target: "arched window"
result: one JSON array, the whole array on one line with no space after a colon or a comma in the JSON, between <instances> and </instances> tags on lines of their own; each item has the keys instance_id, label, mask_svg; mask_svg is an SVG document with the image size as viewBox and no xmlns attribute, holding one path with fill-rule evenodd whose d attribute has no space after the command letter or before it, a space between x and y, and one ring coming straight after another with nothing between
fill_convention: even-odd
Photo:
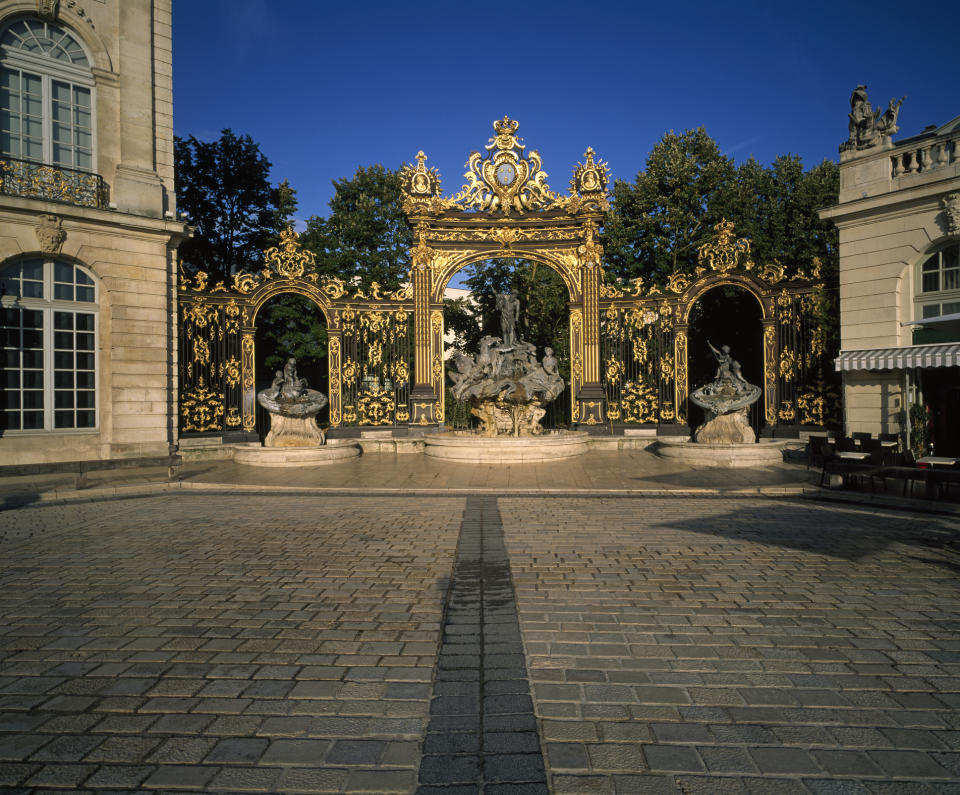
<instances>
[{"instance_id":1,"label":"arched window","mask_svg":"<svg viewBox=\"0 0 960 795\"><path fill-rule=\"evenodd\" d=\"M2 335L2 381L0 385L0 426L6 431L92 429L97 428L97 289L95 281L85 269L70 262L54 259L28 258L0 267L0 331Z\"/></svg>"},{"instance_id":2,"label":"arched window","mask_svg":"<svg viewBox=\"0 0 960 795\"><path fill-rule=\"evenodd\" d=\"M83 171L94 171L94 84L89 58L77 38L61 26L37 19L21 18L11 23L0 35L0 153L8 157Z\"/></svg>"},{"instance_id":3,"label":"arched window","mask_svg":"<svg viewBox=\"0 0 960 795\"><path fill-rule=\"evenodd\" d=\"M917 280L918 288L915 298L918 306L916 319L926 319L951 314L960 313L960 244L954 243L936 251L921 261Z\"/></svg>"}]
</instances>

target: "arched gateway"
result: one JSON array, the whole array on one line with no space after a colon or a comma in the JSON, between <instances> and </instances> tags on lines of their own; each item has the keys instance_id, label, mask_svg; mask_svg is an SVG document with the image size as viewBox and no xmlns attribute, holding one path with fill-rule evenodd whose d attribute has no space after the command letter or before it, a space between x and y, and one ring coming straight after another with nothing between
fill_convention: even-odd
<instances>
[{"instance_id":1,"label":"arched gateway","mask_svg":"<svg viewBox=\"0 0 960 795\"><path fill-rule=\"evenodd\" d=\"M749 242L735 239L731 224L718 225L715 239L701 246L701 266L694 275L674 273L663 292L636 279L630 287L605 283L598 235L608 208L609 168L589 150L574 170L568 195L551 192L537 151L525 153L516 122L506 117L496 122L484 154L472 153L462 190L453 197L442 197L439 172L426 166L424 152L402 170L403 206L414 233L409 282L403 289L385 295L375 282L368 291L312 272L313 254L301 247L292 229L283 234L280 245L265 252L265 267L258 273L237 273L230 284L209 285L207 274L181 275L179 295L180 333L180 429L183 434L247 435L256 430L254 353L257 312L269 298L286 292L305 296L315 303L328 324L330 428L434 426L444 421L444 290L454 274L471 263L497 257L521 258L546 264L561 275L569 295L572 424L581 426L680 425L686 422L688 324L690 308L706 291L730 283L751 292L763 306L764 416L768 425L823 425L829 402L823 378L823 331L807 321L823 287L816 262L808 272L789 274L779 264L757 268L748 260Z\"/></svg>"}]
</instances>

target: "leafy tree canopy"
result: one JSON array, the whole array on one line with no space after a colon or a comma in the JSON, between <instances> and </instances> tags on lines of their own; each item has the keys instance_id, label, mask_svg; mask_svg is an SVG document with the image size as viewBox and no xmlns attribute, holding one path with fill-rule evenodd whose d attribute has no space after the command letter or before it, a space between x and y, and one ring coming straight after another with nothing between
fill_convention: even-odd
<instances>
[{"instance_id":1,"label":"leafy tree canopy","mask_svg":"<svg viewBox=\"0 0 960 795\"><path fill-rule=\"evenodd\" d=\"M402 208L401 186L399 170L390 170L378 164L359 168L351 179L343 178L333 182L335 193L329 203L330 213L326 219L316 215L308 219L306 231L301 235L301 243L317 254L317 268L320 273L341 278L348 282L367 287L376 280L384 290L395 290L407 279L410 263L409 252L412 242L412 235Z\"/></svg>"},{"instance_id":2,"label":"leafy tree canopy","mask_svg":"<svg viewBox=\"0 0 960 795\"><path fill-rule=\"evenodd\" d=\"M721 188L730 183L735 172L732 160L721 153L716 143L702 128L678 134L669 131L656 145L647 159L646 169L638 174L633 184L617 179L613 187L613 207L607 217L603 239L606 263L613 275L627 279L643 276L646 280L661 283L674 271L692 269L696 265L697 247L720 219L720 209L714 206Z\"/></svg>"},{"instance_id":3,"label":"leafy tree canopy","mask_svg":"<svg viewBox=\"0 0 960 795\"><path fill-rule=\"evenodd\" d=\"M213 281L228 281L236 272L257 270L263 261L263 250L275 242L277 234L290 222L297 205L295 192L286 181L276 188L269 181L270 163L249 135L238 136L226 128L216 141L201 141L191 135L188 139L175 138L176 193L178 206L195 229L194 237L180 244L180 256L186 267L207 271Z\"/></svg>"}]
</instances>

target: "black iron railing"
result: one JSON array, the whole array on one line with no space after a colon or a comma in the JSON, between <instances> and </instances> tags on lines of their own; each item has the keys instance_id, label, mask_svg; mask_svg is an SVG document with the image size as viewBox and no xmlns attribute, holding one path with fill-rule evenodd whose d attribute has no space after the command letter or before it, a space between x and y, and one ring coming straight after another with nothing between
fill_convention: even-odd
<instances>
[{"instance_id":1,"label":"black iron railing","mask_svg":"<svg viewBox=\"0 0 960 795\"><path fill-rule=\"evenodd\" d=\"M106 209L108 202L107 184L100 175L68 168L58 167L6 157L0 157L0 194L54 201L79 206Z\"/></svg>"}]
</instances>

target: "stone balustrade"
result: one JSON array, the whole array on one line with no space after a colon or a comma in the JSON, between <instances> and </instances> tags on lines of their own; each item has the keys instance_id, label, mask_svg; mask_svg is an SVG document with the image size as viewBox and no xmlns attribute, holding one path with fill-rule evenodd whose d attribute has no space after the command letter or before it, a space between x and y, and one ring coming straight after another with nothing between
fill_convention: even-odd
<instances>
[{"instance_id":1,"label":"stone balustrade","mask_svg":"<svg viewBox=\"0 0 960 795\"><path fill-rule=\"evenodd\" d=\"M921 140L920 142L908 143L902 148L898 147L890 156L891 164L891 177L895 178L910 174L927 173L960 162L960 133L952 133L951 135L940 138L933 137Z\"/></svg>"}]
</instances>

